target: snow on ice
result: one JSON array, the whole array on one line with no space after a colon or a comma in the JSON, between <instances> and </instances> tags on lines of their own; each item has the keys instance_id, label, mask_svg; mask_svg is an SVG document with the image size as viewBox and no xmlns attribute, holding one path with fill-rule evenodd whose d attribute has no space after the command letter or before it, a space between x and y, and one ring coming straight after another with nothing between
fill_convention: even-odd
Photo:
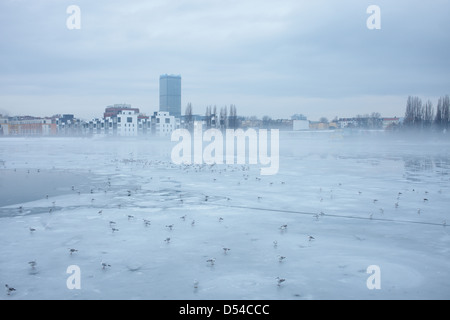
<instances>
[{"instance_id":1,"label":"snow on ice","mask_svg":"<svg viewBox=\"0 0 450 320\"><path fill-rule=\"evenodd\" d=\"M0 140L0 282L5 289L0 299L450 299L450 249L449 218L450 164L449 143L441 141L426 142L370 136L335 138L327 134L297 134L281 133L279 173L273 176L260 176L260 167L251 165L174 165L170 158L173 142L160 139L79 139L75 138L45 139L6 138ZM380 289L368 290L369 266L378 266L380 271ZM78 266L80 273L80 289L68 290L69 266Z\"/></svg>"}]
</instances>

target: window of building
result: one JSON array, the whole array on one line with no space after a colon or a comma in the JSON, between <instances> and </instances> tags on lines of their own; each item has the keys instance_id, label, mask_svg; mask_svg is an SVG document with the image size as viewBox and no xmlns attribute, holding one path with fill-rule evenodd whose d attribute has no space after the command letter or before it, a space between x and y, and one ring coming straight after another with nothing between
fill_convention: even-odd
<instances>
[{"instance_id":1,"label":"window of building","mask_svg":"<svg viewBox=\"0 0 450 320\"><path fill-rule=\"evenodd\" d=\"M156 124L157 122L159 125L160 121L160 118L157 118L156 120Z\"/></svg>"},{"instance_id":2,"label":"window of building","mask_svg":"<svg viewBox=\"0 0 450 320\"><path fill-rule=\"evenodd\" d=\"M166 124L169 124L170 122L170 118L166 118L165 121Z\"/></svg>"},{"instance_id":3,"label":"window of building","mask_svg":"<svg viewBox=\"0 0 450 320\"><path fill-rule=\"evenodd\" d=\"M121 123L121 117L118 117L117 120L118 123Z\"/></svg>"},{"instance_id":4,"label":"window of building","mask_svg":"<svg viewBox=\"0 0 450 320\"><path fill-rule=\"evenodd\" d=\"M132 117L127 117L127 121L128 123L132 123L133 121Z\"/></svg>"}]
</instances>

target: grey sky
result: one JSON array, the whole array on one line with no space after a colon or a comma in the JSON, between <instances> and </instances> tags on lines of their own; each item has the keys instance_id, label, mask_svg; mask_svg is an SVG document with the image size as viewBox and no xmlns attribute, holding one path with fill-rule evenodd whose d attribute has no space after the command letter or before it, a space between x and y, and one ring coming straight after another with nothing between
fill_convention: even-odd
<instances>
[{"instance_id":1,"label":"grey sky","mask_svg":"<svg viewBox=\"0 0 450 320\"><path fill-rule=\"evenodd\" d=\"M100 117L106 105L127 102L147 113L158 110L158 75L166 73L181 74L183 78L182 105L192 102L195 113L203 114L207 105L222 105L236 104L240 115L269 115L273 117L288 117L295 113L303 113L313 120L320 117L349 116L377 111L386 116L403 116L407 95L417 95L435 102L438 96L450 93L450 18L450 0L416 1L345 0L341 1L257 0L132 0L125 1L98 0L2 0L0 4L0 113L6 111L10 114L51 115L57 113L73 113L82 118ZM372 4L381 6L382 30L368 30L366 8ZM73 3L81 8L81 30L66 29L67 7Z\"/></svg>"}]
</instances>

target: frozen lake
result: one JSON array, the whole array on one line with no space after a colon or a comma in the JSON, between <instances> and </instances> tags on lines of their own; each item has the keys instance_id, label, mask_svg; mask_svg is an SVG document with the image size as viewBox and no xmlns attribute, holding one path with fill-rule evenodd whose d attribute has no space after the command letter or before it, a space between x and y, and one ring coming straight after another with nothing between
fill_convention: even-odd
<instances>
[{"instance_id":1,"label":"frozen lake","mask_svg":"<svg viewBox=\"0 0 450 320\"><path fill-rule=\"evenodd\" d=\"M0 293L0 299L450 299L450 228L445 224L450 224L450 143L442 141L406 140L381 134L353 137L343 137L332 133L314 134L283 134L280 143L280 170L276 176L260 176L258 166L179 166L171 164L170 156L173 145L168 140L110 139L21 139L1 138L0 144L0 286L9 285L17 290L11 294ZM81 290L69 290L65 284L69 276L66 271L70 265L78 265L81 271ZM366 271L372 264L380 267L381 290L368 290L366 283L370 275ZM276 277L287 280L278 287ZM37 261L33 269L29 261ZM102 262L111 266L102 269ZM69 249L79 250L70 255ZM206 261L215 258L215 264Z\"/></svg>"}]
</instances>

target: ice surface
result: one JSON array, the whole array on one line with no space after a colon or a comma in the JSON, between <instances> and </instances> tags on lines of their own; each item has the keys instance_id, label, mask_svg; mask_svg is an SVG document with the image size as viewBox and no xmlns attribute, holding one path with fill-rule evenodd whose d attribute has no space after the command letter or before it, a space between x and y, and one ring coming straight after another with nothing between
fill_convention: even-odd
<instances>
[{"instance_id":1,"label":"ice surface","mask_svg":"<svg viewBox=\"0 0 450 320\"><path fill-rule=\"evenodd\" d=\"M18 290L10 295L0 293L0 299L450 299L450 229L443 224L449 222L450 184L450 143L441 141L425 141L394 139L388 136L340 137L330 134L286 134L282 134L279 175L260 176L258 166L175 166L169 161L172 145L168 140L146 139L0 139L0 286L7 284ZM66 268L75 264L81 268L81 290L68 290ZM369 290L365 284L369 276L366 271L371 264L381 268L381 290ZM278 287L276 277L283 278L287 281ZM29 266L29 261L37 261L35 268ZM102 269L102 261L112 266ZM70 247L79 250L70 255ZM215 258L214 266L206 261Z\"/></svg>"}]
</instances>

